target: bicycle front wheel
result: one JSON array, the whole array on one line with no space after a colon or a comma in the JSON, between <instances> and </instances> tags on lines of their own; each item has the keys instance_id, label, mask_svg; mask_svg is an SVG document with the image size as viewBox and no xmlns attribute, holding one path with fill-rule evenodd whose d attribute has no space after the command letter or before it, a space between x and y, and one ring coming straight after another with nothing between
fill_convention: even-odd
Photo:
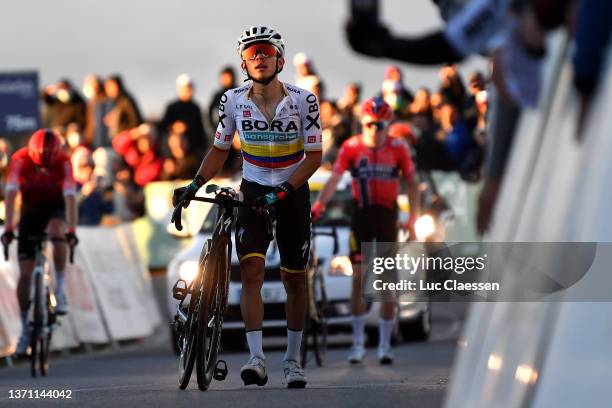
<instances>
[{"instance_id":1,"label":"bicycle front wheel","mask_svg":"<svg viewBox=\"0 0 612 408\"><path fill-rule=\"evenodd\" d=\"M179 388L182 390L186 389L189 383L195 362L196 356L196 344L198 323L199 301L199 292L201 272L194 280L192 284L193 289L190 295L190 300L187 312L188 317L179 336Z\"/></svg>"},{"instance_id":2,"label":"bicycle front wheel","mask_svg":"<svg viewBox=\"0 0 612 408\"><path fill-rule=\"evenodd\" d=\"M50 346L52 334L52 326L55 322L55 318L52 314L50 293L48 288L45 288L45 312L47 317L43 331L42 335L40 336L39 347L40 347L39 358L40 372L42 376L47 376L48 372L48 361L50 350Z\"/></svg>"},{"instance_id":3,"label":"bicycle front wheel","mask_svg":"<svg viewBox=\"0 0 612 408\"><path fill-rule=\"evenodd\" d=\"M200 313L199 317L197 349L198 351L196 363L198 386L200 390L205 391L209 388L217 361L222 329L223 315L227 301L227 273L231 259L231 248L229 243L224 239L220 237L215 240L208 257L203 274L204 278L204 292L200 298Z\"/></svg>"}]
</instances>

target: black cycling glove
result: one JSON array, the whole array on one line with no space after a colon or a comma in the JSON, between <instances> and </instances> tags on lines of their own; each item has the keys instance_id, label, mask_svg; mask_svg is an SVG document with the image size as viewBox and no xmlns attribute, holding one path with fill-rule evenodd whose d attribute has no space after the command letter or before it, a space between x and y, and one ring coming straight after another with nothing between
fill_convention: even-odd
<instances>
[{"instance_id":1,"label":"black cycling glove","mask_svg":"<svg viewBox=\"0 0 612 408\"><path fill-rule=\"evenodd\" d=\"M183 205L184 209L188 206L190 201L195 197L198 190L204 183L204 179L201 175L197 175L194 179L189 185L175 189L174 191L172 201L174 207L180 202L182 201L186 204Z\"/></svg>"},{"instance_id":2,"label":"black cycling glove","mask_svg":"<svg viewBox=\"0 0 612 408\"><path fill-rule=\"evenodd\" d=\"M284 199L288 195L294 191L294 187L288 182L284 182L276 187L273 191L265 195L259 197L255 199L256 206L260 206L271 205L278 201Z\"/></svg>"}]
</instances>

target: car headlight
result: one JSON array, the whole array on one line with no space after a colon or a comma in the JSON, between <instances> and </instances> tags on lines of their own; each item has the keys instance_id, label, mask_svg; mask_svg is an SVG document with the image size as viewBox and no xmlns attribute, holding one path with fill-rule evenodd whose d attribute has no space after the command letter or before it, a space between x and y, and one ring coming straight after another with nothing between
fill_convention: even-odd
<instances>
[{"instance_id":1,"label":"car headlight","mask_svg":"<svg viewBox=\"0 0 612 408\"><path fill-rule=\"evenodd\" d=\"M170 213L172 209L170 206L170 200L165 196L161 194L155 195L152 194L148 199L147 206L147 211L150 217L155 221L159 223L165 222Z\"/></svg>"},{"instance_id":2,"label":"car headlight","mask_svg":"<svg viewBox=\"0 0 612 408\"><path fill-rule=\"evenodd\" d=\"M198 272L198 262L194 261L186 261L181 263L179 267L179 277L189 283L194 279Z\"/></svg>"},{"instance_id":3,"label":"car headlight","mask_svg":"<svg viewBox=\"0 0 612 408\"><path fill-rule=\"evenodd\" d=\"M419 217L415 223L415 232L418 240L424 240L432 235L435 231L435 221L431 215L424 215Z\"/></svg>"},{"instance_id":4,"label":"car headlight","mask_svg":"<svg viewBox=\"0 0 612 408\"><path fill-rule=\"evenodd\" d=\"M353 274L352 265L349 257L345 256L337 256L332 258L330 262L330 275L335 276L352 276Z\"/></svg>"}]
</instances>

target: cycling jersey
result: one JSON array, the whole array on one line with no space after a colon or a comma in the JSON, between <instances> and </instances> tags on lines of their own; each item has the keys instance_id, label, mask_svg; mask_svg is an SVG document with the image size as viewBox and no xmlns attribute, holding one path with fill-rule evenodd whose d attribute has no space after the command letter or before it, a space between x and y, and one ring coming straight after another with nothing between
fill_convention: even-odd
<instances>
[{"instance_id":1,"label":"cycling jersey","mask_svg":"<svg viewBox=\"0 0 612 408\"><path fill-rule=\"evenodd\" d=\"M334 173L341 174L345 171L350 169L353 178L352 182L353 196L359 208L376 205L395 209L397 197L399 193L399 176L401 171L402 175L408 182L412 182L415 170L407 144L399 138L388 136L382 146L376 148L365 145L362 134L352 137L343 143L333 168Z\"/></svg>"},{"instance_id":2,"label":"cycling jersey","mask_svg":"<svg viewBox=\"0 0 612 408\"><path fill-rule=\"evenodd\" d=\"M214 147L223 150L229 150L236 130L239 134L243 159L243 179L267 186L275 186L288 180L303 159L305 151L322 151L322 135L317 98L309 91L282 83L285 96L276 109L276 114L272 121L268 121L250 97L251 91L250 84L225 92L220 100L219 111L219 122L214 141Z\"/></svg>"},{"instance_id":3,"label":"cycling jersey","mask_svg":"<svg viewBox=\"0 0 612 408\"><path fill-rule=\"evenodd\" d=\"M47 167L40 167L35 164L30 157L28 152L28 148L24 147L15 152L12 157L7 180L6 191L21 191L22 197L22 201L24 205L31 206L62 203L65 195L72 195L76 194L76 184L73 176L71 163L67 154L63 152L60 153L55 163Z\"/></svg>"}]
</instances>

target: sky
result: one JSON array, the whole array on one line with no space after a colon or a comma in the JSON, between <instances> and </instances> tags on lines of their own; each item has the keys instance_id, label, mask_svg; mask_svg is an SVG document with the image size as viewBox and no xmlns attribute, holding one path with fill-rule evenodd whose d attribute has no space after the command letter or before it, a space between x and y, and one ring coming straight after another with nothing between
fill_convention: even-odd
<instances>
[{"instance_id":1,"label":"sky","mask_svg":"<svg viewBox=\"0 0 612 408\"><path fill-rule=\"evenodd\" d=\"M155 1L133 0L109 0L96 2L79 0L57 0L49 1L21 0L2 4L4 21L0 28L0 71L38 70L42 84L48 84L67 76L80 88L84 77L91 72L106 76L117 72L123 75L127 86L135 96L147 116L160 115L165 104L175 96L174 80L179 73L188 72L196 82L196 97L203 105L207 105L213 91L217 89L217 73L223 65L230 64L239 69L239 59L235 49L238 36L247 27L254 25L269 25L281 32L285 39L288 61L280 79L292 83L295 75L290 59L296 52L305 51L313 60L328 89L328 97L338 98L347 82L358 81L364 85L364 97L378 92L385 67L392 61L364 57L356 54L349 48L344 35L343 26L349 11L349 0L311 0L303 2L291 0L259 0L255 1L227 0L217 2L198 0ZM426 33L443 25L431 0L383 0L381 18L397 33L410 34ZM406 84L413 88L424 86L434 87L437 83L437 69L401 64ZM476 58L465 64L461 72L466 76L473 68L486 69L483 58Z\"/></svg>"}]
</instances>

